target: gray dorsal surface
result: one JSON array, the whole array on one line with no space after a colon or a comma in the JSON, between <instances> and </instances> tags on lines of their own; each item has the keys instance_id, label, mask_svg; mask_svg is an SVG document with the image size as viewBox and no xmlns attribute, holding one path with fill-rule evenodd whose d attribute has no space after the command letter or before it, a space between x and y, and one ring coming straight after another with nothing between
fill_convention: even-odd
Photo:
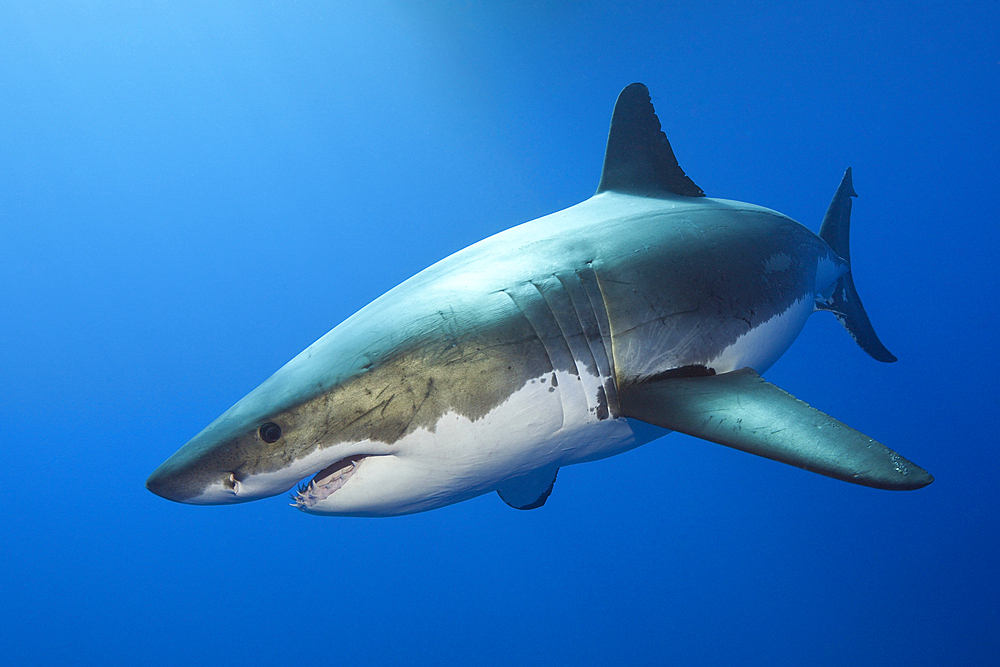
<instances>
[{"instance_id":1,"label":"gray dorsal surface","mask_svg":"<svg viewBox=\"0 0 1000 667\"><path fill-rule=\"evenodd\" d=\"M597 192L614 191L626 193L651 195L666 193L694 197L702 197L706 194L681 169L654 110L647 87L640 83L632 83L619 94L613 113L601 178Z\"/></svg>"}]
</instances>

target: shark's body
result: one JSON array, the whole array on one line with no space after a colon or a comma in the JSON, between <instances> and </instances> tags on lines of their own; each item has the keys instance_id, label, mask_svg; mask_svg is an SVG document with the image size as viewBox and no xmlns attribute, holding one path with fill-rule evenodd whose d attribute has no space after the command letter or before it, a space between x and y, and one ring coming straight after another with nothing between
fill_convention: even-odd
<instances>
[{"instance_id":1,"label":"shark's body","mask_svg":"<svg viewBox=\"0 0 1000 667\"><path fill-rule=\"evenodd\" d=\"M780 213L749 204L708 198L680 171L642 85L626 87L616 106L601 185L596 196L573 207L504 231L442 260L377 299L317 341L204 430L153 473L146 486L166 498L200 505L239 502L279 494L316 475L293 496L296 506L311 513L376 516L426 511L495 490L514 508L538 507L547 499L560 466L604 458L642 444L633 419L681 431L854 482L886 488L917 488L932 481L927 473L876 442L787 395L758 377L787 349L815 309L833 310L866 351L885 362L893 360L874 334L851 282L847 238L852 191L849 171L829 210L820 237Z\"/></svg>"}]
</instances>

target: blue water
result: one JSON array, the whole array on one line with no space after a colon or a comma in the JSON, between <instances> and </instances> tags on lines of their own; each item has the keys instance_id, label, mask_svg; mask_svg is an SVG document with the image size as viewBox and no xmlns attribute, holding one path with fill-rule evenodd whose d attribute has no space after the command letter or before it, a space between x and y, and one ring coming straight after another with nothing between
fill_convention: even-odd
<instances>
[{"instance_id":1,"label":"blue water","mask_svg":"<svg viewBox=\"0 0 1000 667\"><path fill-rule=\"evenodd\" d=\"M1000 67L997 3L675 3L449 3L39 2L0 2L0 406L0 661L3 665L178 664L787 665L985 665L1000 656L1000 498L997 489L997 224ZM172 504L144 490L144 478L170 453L313 340L410 274L480 238L582 200L596 189L612 106L621 87L644 81L682 166L707 193L775 208L816 229L845 167L854 167L853 274L878 333L900 362L883 366L862 353L829 314L818 314L767 378L894 448L935 474L936 483L918 492L892 493L849 485L676 434L610 460L564 469L544 509L512 511L493 494L427 514L380 520L320 518L298 513L282 497L226 508Z\"/></svg>"}]
</instances>

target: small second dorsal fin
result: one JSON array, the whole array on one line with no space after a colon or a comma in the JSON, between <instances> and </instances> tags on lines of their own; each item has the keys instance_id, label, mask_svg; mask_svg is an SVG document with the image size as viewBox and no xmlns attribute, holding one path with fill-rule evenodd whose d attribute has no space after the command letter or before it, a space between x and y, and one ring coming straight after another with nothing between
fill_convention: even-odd
<instances>
[{"instance_id":1,"label":"small second dorsal fin","mask_svg":"<svg viewBox=\"0 0 1000 667\"><path fill-rule=\"evenodd\" d=\"M684 196L699 197L705 196L705 192L689 178L680 167L655 113L647 87L640 83L632 83L619 94L613 113L601 179L597 192L614 191L641 194L671 193Z\"/></svg>"}]
</instances>

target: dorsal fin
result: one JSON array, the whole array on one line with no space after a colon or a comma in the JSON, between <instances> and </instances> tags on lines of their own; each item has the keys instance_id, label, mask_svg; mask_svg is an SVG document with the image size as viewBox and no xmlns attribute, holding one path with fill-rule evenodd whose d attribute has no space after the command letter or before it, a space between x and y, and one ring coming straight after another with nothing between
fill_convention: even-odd
<instances>
[{"instance_id":1,"label":"dorsal fin","mask_svg":"<svg viewBox=\"0 0 1000 667\"><path fill-rule=\"evenodd\" d=\"M640 83L632 83L619 94L613 113L601 179L597 192L614 191L641 194L671 193L684 196L699 197L705 196L705 192L689 178L680 167L655 113L647 87Z\"/></svg>"}]
</instances>

